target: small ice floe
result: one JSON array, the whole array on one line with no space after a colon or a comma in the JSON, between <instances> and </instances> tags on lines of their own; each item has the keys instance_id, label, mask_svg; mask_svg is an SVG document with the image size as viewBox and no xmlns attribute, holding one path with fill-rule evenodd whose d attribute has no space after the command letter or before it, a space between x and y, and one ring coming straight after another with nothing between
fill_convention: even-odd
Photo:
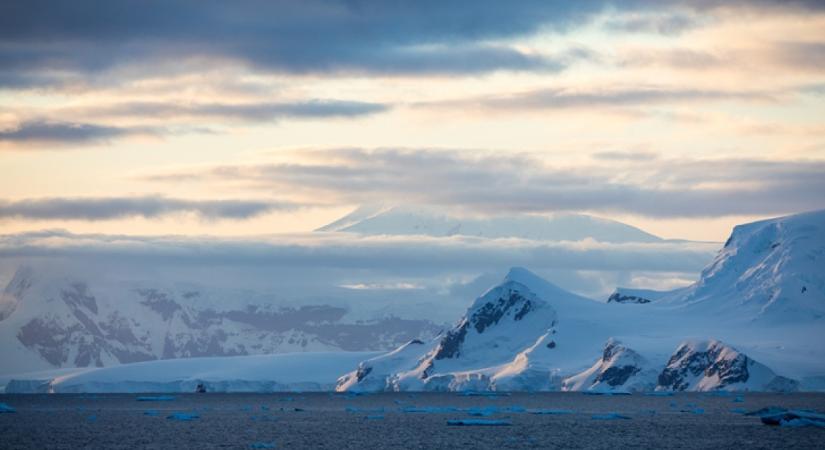
<instances>
[{"instance_id":1,"label":"small ice floe","mask_svg":"<svg viewBox=\"0 0 825 450\"><path fill-rule=\"evenodd\" d=\"M735 403L740 403L744 402L744 397L742 396L738 396L732 401Z\"/></svg>"},{"instance_id":2,"label":"small ice floe","mask_svg":"<svg viewBox=\"0 0 825 450\"><path fill-rule=\"evenodd\" d=\"M168 401L174 401L176 397L172 396L141 396L136 398L137 401L147 402Z\"/></svg>"},{"instance_id":3,"label":"small ice floe","mask_svg":"<svg viewBox=\"0 0 825 450\"><path fill-rule=\"evenodd\" d=\"M382 413L386 410L382 407L378 408L368 409L360 408L352 406L347 406L345 409L346 412L357 413Z\"/></svg>"},{"instance_id":4,"label":"small ice floe","mask_svg":"<svg viewBox=\"0 0 825 450\"><path fill-rule=\"evenodd\" d=\"M380 414L376 415L369 415L364 417L365 420L382 420L384 419L384 415Z\"/></svg>"},{"instance_id":5,"label":"small ice floe","mask_svg":"<svg viewBox=\"0 0 825 450\"><path fill-rule=\"evenodd\" d=\"M740 414L745 414L747 411L743 408L735 408L731 409L732 414L733 413Z\"/></svg>"},{"instance_id":6,"label":"small ice floe","mask_svg":"<svg viewBox=\"0 0 825 450\"><path fill-rule=\"evenodd\" d=\"M276 446L274 442L257 442L250 444L249 448L256 449L272 449L276 448Z\"/></svg>"},{"instance_id":7,"label":"small ice floe","mask_svg":"<svg viewBox=\"0 0 825 450\"><path fill-rule=\"evenodd\" d=\"M143 414L147 416L151 416L154 417L159 415L159 412L155 410L145 410Z\"/></svg>"},{"instance_id":8,"label":"small ice floe","mask_svg":"<svg viewBox=\"0 0 825 450\"><path fill-rule=\"evenodd\" d=\"M455 420L448 420L447 423L448 426L511 426L512 422L504 420L478 419L459 419Z\"/></svg>"},{"instance_id":9,"label":"small ice floe","mask_svg":"<svg viewBox=\"0 0 825 450\"><path fill-rule=\"evenodd\" d=\"M591 419L596 420L627 420L631 419L631 417L623 415L616 413L607 413L603 414L596 414L591 416Z\"/></svg>"},{"instance_id":10,"label":"small ice floe","mask_svg":"<svg viewBox=\"0 0 825 450\"><path fill-rule=\"evenodd\" d=\"M199 415L192 413L181 412L177 412L165 417L170 420L181 421L191 421L197 419L199 419Z\"/></svg>"},{"instance_id":11,"label":"small ice floe","mask_svg":"<svg viewBox=\"0 0 825 450\"><path fill-rule=\"evenodd\" d=\"M527 411L523 406L515 405L505 408L505 410L514 413L523 413Z\"/></svg>"},{"instance_id":12,"label":"small ice floe","mask_svg":"<svg viewBox=\"0 0 825 450\"><path fill-rule=\"evenodd\" d=\"M561 415L572 414L573 412L572 410L558 409L531 409L526 412L537 415Z\"/></svg>"},{"instance_id":13,"label":"small ice floe","mask_svg":"<svg viewBox=\"0 0 825 450\"><path fill-rule=\"evenodd\" d=\"M87 422L92 422L92 423L97 421L97 416L95 415L89 415L87 418Z\"/></svg>"},{"instance_id":14,"label":"small ice floe","mask_svg":"<svg viewBox=\"0 0 825 450\"><path fill-rule=\"evenodd\" d=\"M629 392L617 391L582 391L583 395L605 396L631 395L631 393Z\"/></svg>"},{"instance_id":15,"label":"small ice floe","mask_svg":"<svg viewBox=\"0 0 825 450\"><path fill-rule=\"evenodd\" d=\"M695 408L689 412L698 415L704 414L705 410L702 408Z\"/></svg>"},{"instance_id":16,"label":"small ice floe","mask_svg":"<svg viewBox=\"0 0 825 450\"><path fill-rule=\"evenodd\" d=\"M0 403L0 413L16 413L16 409L5 403Z\"/></svg>"},{"instance_id":17,"label":"small ice floe","mask_svg":"<svg viewBox=\"0 0 825 450\"><path fill-rule=\"evenodd\" d=\"M818 413L806 410L783 410L778 412L774 410L759 416L763 424L775 426L792 427L804 427L808 426L825 427L825 414Z\"/></svg>"},{"instance_id":18,"label":"small ice floe","mask_svg":"<svg viewBox=\"0 0 825 450\"><path fill-rule=\"evenodd\" d=\"M468 415L476 417L487 417L499 412L499 408L492 406L486 406L488 407L480 408L476 407L467 409L466 411Z\"/></svg>"},{"instance_id":19,"label":"small ice floe","mask_svg":"<svg viewBox=\"0 0 825 450\"><path fill-rule=\"evenodd\" d=\"M406 407L401 409L402 412L407 413L443 413L456 412L460 409L453 407L437 407L433 406L429 407L416 407L412 406L410 407Z\"/></svg>"},{"instance_id":20,"label":"small ice floe","mask_svg":"<svg viewBox=\"0 0 825 450\"><path fill-rule=\"evenodd\" d=\"M767 407L757 410L744 413L747 416L755 416L759 417L779 414L787 411L787 409L774 406Z\"/></svg>"},{"instance_id":21,"label":"small ice floe","mask_svg":"<svg viewBox=\"0 0 825 450\"><path fill-rule=\"evenodd\" d=\"M713 391L705 393L704 395L708 397L728 397L732 395L734 395L733 394L727 391L723 391L719 390L720 391Z\"/></svg>"},{"instance_id":22,"label":"small ice floe","mask_svg":"<svg viewBox=\"0 0 825 450\"><path fill-rule=\"evenodd\" d=\"M674 392L666 391L653 391L651 392L646 392L642 395L648 396L659 397L670 397L674 396Z\"/></svg>"},{"instance_id":23,"label":"small ice floe","mask_svg":"<svg viewBox=\"0 0 825 450\"><path fill-rule=\"evenodd\" d=\"M458 394L460 396L474 397L472 396L496 398L497 397L510 396L509 392L485 391L463 391Z\"/></svg>"}]
</instances>

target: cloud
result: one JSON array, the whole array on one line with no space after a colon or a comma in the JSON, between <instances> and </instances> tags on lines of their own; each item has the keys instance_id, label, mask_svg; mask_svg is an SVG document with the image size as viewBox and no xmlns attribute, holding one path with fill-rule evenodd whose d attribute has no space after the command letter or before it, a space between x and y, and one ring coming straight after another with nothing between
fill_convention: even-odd
<instances>
[{"instance_id":1,"label":"cloud","mask_svg":"<svg viewBox=\"0 0 825 450\"><path fill-rule=\"evenodd\" d=\"M419 236L376 236L362 237L344 233L314 233L238 239L229 238L167 237L79 234L57 231L43 231L0 236L0 257L29 257L44 256L128 258L165 264L262 266L272 267L345 269L351 276L361 270L386 272L439 273L444 274L456 269L474 274L493 268L503 270L514 265L522 265L536 269L593 270L628 270L698 272L709 260L720 244L677 242L610 244L591 241L573 242L557 242L516 239L496 239L461 237L438 238Z\"/></svg>"},{"instance_id":2,"label":"cloud","mask_svg":"<svg viewBox=\"0 0 825 450\"><path fill-rule=\"evenodd\" d=\"M334 233L313 233L242 238L76 234L63 231L41 231L0 236L0 278L11 275L20 264L35 265L45 275L50 273L87 281L95 286L148 284L152 286L190 286L228 295L246 297L255 290L275 304L349 304L355 311L372 310L380 317L390 314L451 321L460 315L477 295L500 281L509 268L516 265L528 267L563 287L604 300L616 285L643 274L650 280L660 275L667 279L694 279L702 267L710 260L720 244L665 242L653 244L605 244L594 242L554 242L513 239L399 237L371 237ZM224 294L214 288L230 289Z\"/></svg>"},{"instance_id":3,"label":"cloud","mask_svg":"<svg viewBox=\"0 0 825 450\"><path fill-rule=\"evenodd\" d=\"M605 89L592 91L585 91L560 88L538 89L514 94L487 96L449 101L417 104L417 106L443 108L468 107L496 111L557 110L579 108L614 107L627 107L644 106L653 104L735 100L762 101L777 101L777 94L761 91L700 89L658 86L637 86L639 87Z\"/></svg>"},{"instance_id":4,"label":"cloud","mask_svg":"<svg viewBox=\"0 0 825 450\"><path fill-rule=\"evenodd\" d=\"M248 121L269 121L289 118L294 119L329 118L341 117L345 118L369 115L390 110L390 105L386 104L355 101L331 100L316 100L293 102L206 103L133 102L122 103L79 110L67 110L62 113L78 113L106 117L154 117L173 118L182 116L197 118L221 118Z\"/></svg>"},{"instance_id":5,"label":"cloud","mask_svg":"<svg viewBox=\"0 0 825 450\"><path fill-rule=\"evenodd\" d=\"M146 133L151 130L144 128L134 129L82 123L59 122L43 120L23 121L14 129L0 131L0 142L28 144L26 143L71 144L89 143L106 141L110 139L132 134Z\"/></svg>"},{"instance_id":6,"label":"cloud","mask_svg":"<svg viewBox=\"0 0 825 450\"><path fill-rule=\"evenodd\" d=\"M335 149L299 152L304 162L219 166L208 169L148 175L147 180L161 182L184 179L188 182L245 182L250 187L264 191L278 189L309 198L323 198L344 203L430 204L490 214L529 212L594 211L610 214L634 214L651 217L676 218L782 214L824 208L825 202L820 194L825 191L825 160L776 161L753 159L717 159L629 158L635 166L618 171L610 159L572 168L552 166L535 154L500 155L468 151Z\"/></svg>"},{"instance_id":7,"label":"cloud","mask_svg":"<svg viewBox=\"0 0 825 450\"><path fill-rule=\"evenodd\" d=\"M680 34L699 25L696 18L682 13L672 13L670 14L632 14L624 16L610 18L604 23L607 30L638 33L651 33L671 36Z\"/></svg>"},{"instance_id":8,"label":"cloud","mask_svg":"<svg viewBox=\"0 0 825 450\"><path fill-rule=\"evenodd\" d=\"M793 67L819 72L825 71L825 42L783 42L774 46L774 55L780 62Z\"/></svg>"},{"instance_id":9,"label":"cloud","mask_svg":"<svg viewBox=\"0 0 825 450\"><path fill-rule=\"evenodd\" d=\"M86 220L90 221L115 219L127 217L136 217L153 218L182 213L194 213L205 219L225 219L242 220L277 210L294 210L300 206L285 202L241 200L188 200L154 196L141 197L59 198L46 198L11 201L0 201L0 219L19 218L30 220Z\"/></svg>"},{"instance_id":10,"label":"cloud","mask_svg":"<svg viewBox=\"0 0 825 450\"><path fill-rule=\"evenodd\" d=\"M0 52L0 66L14 72L68 71L98 73L116 66L137 61L189 61L201 58L238 62L269 71L293 73L364 72L390 73L475 73L506 69L515 70L558 69L558 62L512 48L486 44L493 40L528 35L544 28L563 29L574 23L581 23L602 9L602 1L559 2L525 1L503 7L496 1L478 1L468 8L465 4L431 1L386 3L369 1L282 1L227 5L184 1L109 4L100 2L66 5L59 2L36 1L4 4L0 12L0 38L5 43Z\"/></svg>"},{"instance_id":11,"label":"cloud","mask_svg":"<svg viewBox=\"0 0 825 450\"><path fill-rule=\"evenodd\" d=\"M591 156L597 159L612 161L648 161L656 159L659 157L658 153L645 151L603 151L594 153Z\"/></svg>"}]
</instances>

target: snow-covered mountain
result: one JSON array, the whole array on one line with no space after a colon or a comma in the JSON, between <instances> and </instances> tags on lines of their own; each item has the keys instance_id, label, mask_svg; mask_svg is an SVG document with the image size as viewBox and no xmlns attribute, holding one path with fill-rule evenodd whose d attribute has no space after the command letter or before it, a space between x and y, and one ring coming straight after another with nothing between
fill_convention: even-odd
<instances>
[{"instance_id":1,"label":"snow-covered mountain","mask_svg":"<svg viewBox=\"0 0 825 450\"><path fill-rule=\"evenodd\" d=\"M562 390L569 391L595 391L599 392L626 391L652 391L656 385L658 373L644 357L615 339L610 339L605 345L602 356L593 366L582 372L564 380L562 384Z\"/></svg>"},{"instance_id":2,"label":"snow-covered mountain","mask_svg":"<svg viewBox=\"0 0 825 450\"><path fill-rule=\"evenodd\" d=\"M689 310L713 314L746 321L757 320L772 324L782 322L790 324L821 323L825 317L825 210L755 222L737 226L713 262L702 271L699 281L690 287L662 297L660 302Z\"/></svg>"},{"instance_id":3,"label":"snow-covered mountain","mask_svg":"<svg viewBox=\"0 0 825 450\"><path fill-rule=\"evenodd\" d=\"M165 357L198 356L215 350L218 355L296 350L339 350L354 342L373 342L376 348L397 345L394 351L367 355L336 380L338 391L425 390L575 390L621 392L657 389L666 391L822 389L825 376L825 334L823 272L825 253L825 211L791 216L740 226L694 285L673 291L617 290L620 296L646 300L599 302L566 291L523 268L512 268L501 282L478 297L455 325L434 336L432 323L391 318L359 322L348 317L345 309L320 305L275 307L246 291L226 292L170 286L150 288L144 284L94 284L70 277L59 277L30 268L19 270L0 297L0 358L17 362L30 358L34 371L51 358L59 365L95 365ZM254 373L256 364L249 363L249 373L231 375L241 388L256 385L269 390ZM131 373L129 364L119 371L95 372L116 381ZM191 387L173 380L181 390ZM239 292L250 298L238 302ZM238 380L258 380L248 385Z\"/></svg>"},{"instance_id":4,"label":"snow-covered mountain","mask_svg":"<svg viewBox=\"0 0 825 450\"><path fill-rule=\"evenodd\" d=\"M0 365L0 373L21 372L67 367L98 367L159 359L264 354L303 351L340 351L387 350L411 339L432 337L441 327L424 320L404 319L390 315L367 318L351 315L347 307L320 303L289 306L261 293L248 290L226 290L194 285L177 286L173 285L123 282L89 274L85 276L23 266L17 271L0 296L0 360L15 363Z\"/></svg>"},{"instance_id":5,"label":"snow-covered mountain","mask_svg":"<svg viewBox=\"0 0 825 450\"><path fill-rule=\"evenodd\" d=\"M693 335L723 333L724 328L698 327L703 318L685 318L666 307L632 308L619 304L603 304L563 291L522 268L513 268L502 282L478 298L454 327L430 342L412 341L391 352L361 362L356 369L340 378L337 387L338 391L413 390L453 391L460 390L551 390L614 392L665 390L684 391L733 390L792 391L800 387L796 381L776 374L772 369L719 340L702 341L688 340ZM812 358L808 363L809 373L825 373L825 363ZM728 328L727 336L741 335L745 342L751 338L742 331L732 333ZM595 351L598 341L605 342L600 352Z\"/></svg>"},{"instance_id":6,"label":"snow-covered mountain","mask_svg":"<svg viewBox=\"0 0 825 450\"><path fill-rule=\"evenodd\" d=\"M799 383L785 377L778 376L768 367L751 359L733 348L718 341L687 342L680 345L658 377L657 390L687 391L737 390L772 391L793 391L798 389Z\"/></svg>"},{"instance_id":7,"label":"snow-covered mountain","mask_svg":"<svg viewBox=\"0 0 825 450\"><path fill-rule=\"evenodd\" d=\"M335 231L350 232L369 235L423 235L441 237L457 235L492 238L519 238L536 240L573 241L588 239L604 242L657 242L661 239L638 228L611 220L578 214L536 215L503 215L487 217L463 217L447 211L431 207L389 207L365 206L315 231Z\"/></svg>"},{"instance_id":8,"label":"snow-covered mountain","mask_svg":"<svg viewBox=\"0 0 825 450\"><path fill-rule=\"evenodd\" d=\"M800 383L788 377L809 378L825 375L825 352L817 342L825 342L825 321L822 313L825 297L825 211L775 219L736 227L732 236L695 285L669 292L620 290L612 302L600 303L568 293L520 267L512 269L502 282L477 299L453 328L430 342L409 343L395 351L365 361L338 381L338 390L450 390L477 389L630 391L635 390L796 390Z\"/></svg>"}]
</instances>

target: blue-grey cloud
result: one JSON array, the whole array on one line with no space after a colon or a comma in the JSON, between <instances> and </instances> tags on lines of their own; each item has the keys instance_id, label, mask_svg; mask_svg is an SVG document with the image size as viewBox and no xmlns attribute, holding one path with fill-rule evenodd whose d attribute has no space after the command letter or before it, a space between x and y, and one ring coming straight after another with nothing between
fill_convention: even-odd
<instances>
[{"instance_id":1,"label":"blue-grey cloud","mask_svg":"<svg viewBox=\"0 0 825 450\"><path fill-rule=\"evenodd\" d=\"M387 111L391 106L387 104L356 101L330 100L314 100L294 102L217 103L194 103L144 102L131 102L105 106L99 106L78 111L83 114L106 117L161 117L165 118L183 116L190 117L232 119L254 122L259 121L270 121L284 119L343 118L364 116Z\"/></svg>"},{"instance_id":2,"label":"blue-grey cloud","mask_svg":"<svg viewBox=\"0 0 825 450\"><path fill-rule=\"evenodd\" d=\"M135 102L60 111L59 115L69 117L80 115L110 119L114 117L135 117L143 119L173 118L178 117L228 119L250 122L274 121L290 119L337 118L354 118L383 112L390 109L390 105L386 104L355 101L327 100L318 99L298 102L216 103L187 104L152 102ZM22 122L12 129L0 130L0 142L13 143L24 146L46 144L50 146L69 146L83 144L107 142L114 139L132 135L160 135L184 132L212 132L202 127L190 127L176 128L165 126L145 127L125 127L40 119L33 119Z\"/></svg>"},{"instance_id":3,"label":"blue-grey cloud","mask_svg":"<svg viewBox=\"0 0 825 450\"><path fill-rule=\"evenodd\" d=\"M281 189L313 198L335 199L347 203L396 203L432 204L486 213L522 212L595 211L607 213L627 213L655 217L705 217L780 214L825 208L825 176L825 160L774 161L753 159L698 160L665 158L628 160L634 167L625 167L618 173L611 161L571 168L553 166L534 156L525 154L507 155L480 154L467 151L385 150L339 149L315 152L316 163L294 164L265 164L250 166L220 166L204 171L198 170L154 175L147 178L154 181L186 180L190 182L223 180L244 181L263 190Z\"/></svg>"},{"instance_id":4,"label":"blue-grey cloud","mask_svg":"<svg viewBox=\"0 0 825 450\"><path fill-rule=\"evenodd\" d=\"M32 120L20 123L16 128L0 131L0 142L61 144L97 142L132 134L150 132L146 128L134 129L83 123L60 122L44 120Z\"/></svg>"},{"instance_id":5,"label":"blue-grey cloud","mask_svg":"<svg viewBox=\"0 0 825 450\"><path fill-rule=\"evenodd\" d=\"M588 22L611 6L619 16L624 13L660 19L615 19L616 27L671 32L688 27L691 14L711 14L715 8L784 9L806 10L823 7L820 1L664 1L632 0L619 3L608 0L528 0L504 4L494 1L457 2L429 0L385 2L365 0L253 1L225 3L186 1L96 1L30 0L3 2L0 6L0 73L0 80L18 84L29 76L33 83L44 80L42 74L56 71L98 74L118 65L141 63L155 68L158 61L175 62L208 57L212 62L235 61L267 71L294 73L319 73L342 72L395 74L480 73L498 70L557 70L567 65L566 61L488 44L544 31L563 32Z\"/></svg>"},{"instance_id":6,"label":"blue-grey cloud","mask_svg":"<svg viewBox=\"0 0 825 450\"><path fill-rule=\"evenodd\" d=\"M656 159L660 156L656 153L647 151L602 151L591 154L591 156L597 159L613 161L648 161Z\"/></svg>"},{"instance_id":7,"label":"blue-grey cloud","mask_svg":"<svg viewBox=\"0 0 825 450\"><path fill-rule=\"evenodd\" d=\"M472 73L503 69L559 69L560 62L510 49L480 43L494 39L529 34L543 27L562 29L569 24L582 21L602 8L602 1L524 1L502 7L498 2L482 1L470 5L454 2L419 1L415 2L382 2L341 0L254 2L227 4L183 1L131 2L73 2L35 0L30 2L5 2L0 10L0 37L5 44L0 51L0 67L17 72L35 72L46 69L88 72L98 72L122 63L143 60L183 60L193 57L216 57L232 59L268 70L303 73L336 71L394 73Z\"/></svg>"},{"instance_id":8,"label":"blue-grey cloud","mask_svg":"<svg viewBox=\"0 0 825 450\"><path fill-rule=\"evenodd\" d=\"M74 234L63 231L41 231L0 236L0 257L65 256L89 257L102 256L146 259L163 264L181 263L203 265L276 266L347 269L351 273L358 270L373 270L385 272L403 271L441 273L448 269L466 270L471 273L495 267L507 268L513 265L524 265L538 269L603 270L698 271L705 265L720 243L672 242L625 244L589 242L581 243L460 237L434 238L419 236L391 237L383 236L355 238L349 234L318 233L237 239L233 238Z\"/></svg>"},{"instance_id":9,"label":"blue-grey cloud","mask_svg":"<svg viewBox=\"0 0 825 450\"><path fill-rule=\"evenodd\" d=\"M578 91L559 88L539 89L508 95L489 96L431 103L418 103L418 107L430 107L445 108L466 107L485 109L496 111L507 110L546 110L576 108L611 107L632 107L645 106L653 104L710 101L742 100L749 101L775 101L779 98L777 93L749 90L697 89L660 86L636 86L638 87L608 89L596 91Z\"/></svg>"},{"instance_id":10,"label":"blue-grey cloud","mask_svg":"<svg viewBox=\"0 0 825 450\"><path fill-rule=\"evenodd\" d=\"M818 42L784 42L776 45L775 51L780 61L791 66L819 72L825 71L825 40Z\"/></svg>"},{"instance_id":11,"label":"blue-grey cloud","mask_svg":"<svg viewBox=\"0 0 825 450\"><path fill-rule=\"evenodd\" d=\"M0 219L53 220L82 220L93 221L135 217L154 218L182 213L194 213L206 219L232 219L237 220L246 219L277 210L292 210L301 206L287 202L244 200L191 200L153 196L113 197L45 198L10 201L0 201Z\"/></svg>"},{"instance_id":12,"label":"blue-grey cloud","mask_svg":"<svg viewBox=\"0 0 825 450\"><path fill-rule=\"evenodd\" d=\"M664 14L630 15L622 17L614 17L608 20L605 25L608 30L616 31L640 33L651 33L665 35L676 35L700 25L696 18L683 13L666 13Z\"/></svg>"}]
</instances>

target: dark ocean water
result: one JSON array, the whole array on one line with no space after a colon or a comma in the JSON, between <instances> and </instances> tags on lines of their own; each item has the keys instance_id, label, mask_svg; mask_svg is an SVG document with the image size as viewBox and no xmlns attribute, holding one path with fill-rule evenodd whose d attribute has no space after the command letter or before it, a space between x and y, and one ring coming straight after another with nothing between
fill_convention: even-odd
<instances>
[{"instance_id":1,"label":"dark ocean water","mask_svg":"<svg viewBox=\"0 0 825 450\"><path fill-rule=\"evenodd\" d=\"M16 413L0 413L0 449L53 448L67 449L84 448L290 448L365 449L388 448L410 449L587 448L611 449L632 448L825 448L825 428L795 428L763 426L759 418L741 413L769 406L825 411L825 394L746 394L736 395L680 394L668 397L639 395L625 396L595 396L578 393L517 393L495 396L466 396L454 393L376 394L359 396L323 393L280 393L276 394L193 394L138 400L144 394L54 395L0 395L0 401L15 409ZM450 426L447 422L461 419L502 421L508 426Z\"/></svg>"}]
</instances>

